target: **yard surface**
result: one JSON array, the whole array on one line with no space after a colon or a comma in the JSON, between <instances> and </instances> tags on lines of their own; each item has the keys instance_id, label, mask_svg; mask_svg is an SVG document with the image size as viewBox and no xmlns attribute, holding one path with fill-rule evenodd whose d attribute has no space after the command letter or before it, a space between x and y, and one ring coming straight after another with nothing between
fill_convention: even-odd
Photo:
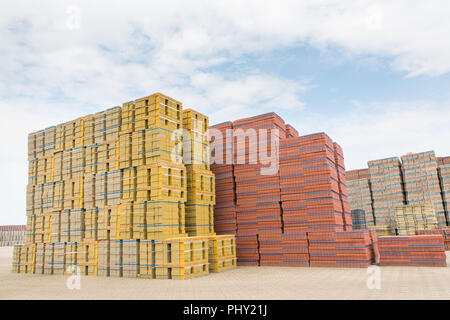
<instances>
[{"instance_id":1,"label":"yard surface","mask_svg":"<svg viewBox=\"0 0 450 320\"><path fill-rule=\"evenodd\" d=\"M229 272L213 274L190 280L155 280L82 276L80 289L69 289L67 285L70 276L52 276L17 274L11 272L12 247L0 247L0 299L144 299L280 299L284 300L289 299L450 299L450 268L412 267L379 267L379 289L376 288L375 273L368 273L368 269L310 268L280 267L240 267Z\"/></svg>"}]
</instances>

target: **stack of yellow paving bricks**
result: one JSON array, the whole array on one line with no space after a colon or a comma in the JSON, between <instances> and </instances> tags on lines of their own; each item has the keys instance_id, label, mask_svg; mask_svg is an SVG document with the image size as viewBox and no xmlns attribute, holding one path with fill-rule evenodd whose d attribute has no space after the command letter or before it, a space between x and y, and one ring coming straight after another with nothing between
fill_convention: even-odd
<instances>
[{"instance_id":1,"label":"stack of yellow paving bricks","mask_svg":"<svg viewBox=\"0 0 450 320\"><path fill-rule=\"evenodd\" d=\"M393 214L395 218L395 226L397 230L398 235L415 235L417 230L430 230L438 228L438 222L434 208L433 203L431 202L416 203L411 204L398 206L393 209L394 213Z\"/></svg>"},{"instance_id":2,"label":"stack of yellow paving bricks","mask_svg":"<svg viewBox=\"0 0 450 320\"><path fill-rule=\"evenodd\" d=\"M214 230L214 221L213 210L215 203L215 180L214 175L210 169L209 161L210 153L208 129L209 131L209 118L191 109L188 109L183 112L183 126L184 130L183 149L183 161L185 164L187 172L187 188L186 217L186 231L190 236L209 235L215 235Z\"/></svg>"},{"instance_id":3,"label":"stack of yellow paving bricks","mask_svg":"<svg viewBox=\"0 0 450 320\"><path fill-rule=\"evenodd\" d=\"M29 178L27 190L27 228L25 245L15 247L13 270L20 273L61 274L80 272L84 275L92 275L162 279L186 279L208 274L211 266L217 263L219 256L210 252L210 242L218 241L213 230L212 207L214 203L214 176L209 169L208 118L192 110L183 111L182 103L164 95L157 93L96 114L90 115L56 126L29 135ZM185 148L186 144L193 147L195 142L200 141L201 153L197 153L196 148ZM183 155L192 155L193 161L184 166ZM234 247L234 236L225 236L229 241ZM212 271L228 269L224 268L211 268ZM182 129L188 133L188 138Z\"/></svg>"},{"instance_id":4,"label":"stack of yellow paving bricks","mask_svg":"<svg viewBox=\"0 0 450 320\"><path fill-rule=\"evenodd\" d=\"M209 250L210 272L219 272L229 270L235 268L237 264L235 238L228 235L218 235L211 239L209 243Z\"/></svg>"}]
</instances>

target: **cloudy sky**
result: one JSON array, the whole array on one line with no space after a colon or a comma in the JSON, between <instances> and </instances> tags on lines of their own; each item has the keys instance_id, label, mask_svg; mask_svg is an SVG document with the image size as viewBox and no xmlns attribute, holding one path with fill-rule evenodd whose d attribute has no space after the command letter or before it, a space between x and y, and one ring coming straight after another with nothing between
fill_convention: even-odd
<instances>
[{"instance_id":1,"label":"cloudy sky","mask_svg":"<svg viewBox=\"0 0 450 320\"><path fill-rule=\"evenodd\" d=\"M232 1L93 1L37 1L5 0L0 2L0 131L1 137L0 162L2 211L0 215L0 224L25 223L25 191L27 175L26 142L28 133L159 91L207 114L213 123L271 111L275 111L303 134L324 131L344 147L347 169L364 168L368 160L434 149L439 156L450 155L450 22L450 4L447 0L424 1L408 0L350 1L328 0L260 1Z\"/></svg>"}]
</instances>

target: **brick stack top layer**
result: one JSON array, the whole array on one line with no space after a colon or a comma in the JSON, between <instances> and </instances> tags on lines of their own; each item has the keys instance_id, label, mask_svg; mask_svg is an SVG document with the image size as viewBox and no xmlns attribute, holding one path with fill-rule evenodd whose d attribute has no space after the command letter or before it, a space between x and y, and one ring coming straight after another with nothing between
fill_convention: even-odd
<instances>
[{"instance_id":1,"label":"brick stack top layer","mask_svg":"<svg viewBox=\"0 0 450 320\"><path fill-rule=\"evenodd\" d=\"M5 226L0 226L0 231L24 231L26 230L26 226L24 225L7 225Z\"/></svg>"},{"instance_id":2,"label":"brick stack top layer","mask_svg":"<svg viewBox=\"0 0 450 320\"><path fill-rule=\"evenodd\" d=\"M446 251L450 250L450 227L444 227L442 228L435 229L429 230L416 230L416 234L419 235L442 235L444 238L444 243L445 249Z\"/></svg>"},{"instance_id":3,"label":"brick stack top layer","mask_svg":"<svg viewBox=\"0 0 450 320\"><path fill-rule=\"evenodd\" d=\"M369 173L369 169L360 169L356 170L351 170L346 172L346 175L347 181L360 179L369 178L370 174Z\"/></svg>"},{"instance_id":4,"label":"brick stack top layer","mask_svg":"<svg viewBox=\"0 0 450 320\"><path fill-rule=\"evenodd\" d=\"M289 138L294 138L299 137L299 133L298 132L294 127L289 124L286 124L286 137Z\"/></svg>"},{"instance_id":5,"label":"brick stack top layer","mask_svg":"<svg viewBox=\"0 0 450 320\"><path fill-rule=\"evenodd\" d=\"M440 166L448 164L450 164L450 157L438 157L437 160L438 165Z\"/></svg>"}]
</instances>

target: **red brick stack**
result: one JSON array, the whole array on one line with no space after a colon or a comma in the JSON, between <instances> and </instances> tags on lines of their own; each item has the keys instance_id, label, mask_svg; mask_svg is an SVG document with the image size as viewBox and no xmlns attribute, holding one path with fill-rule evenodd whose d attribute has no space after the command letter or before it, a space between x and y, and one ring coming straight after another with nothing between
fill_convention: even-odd
<instances>
[{"instance_id":1,"label":"red brick stack","mask_svg":"<svg viewBox=\"0 0 450 320\"><path fill-rule=\"evenodd\" d=\"M235 159L234 174L236 183L237 209L237 235L282 235L282 222L280 200L280 180L277 168L270 174L264 174L264 169L271 165L260 160L261 152L270 155L278 150L278 140L285 138L285 125L283 120L273 112L264 115L238 120L233 123L235 137L234 142ZM257 141L247 137L246 134L252 133L252 129ZM244 262L247 260L240 259L238 253L238 262ZM273 165L278 165L276 160ZM273 146L272 142L276 142Z\"/></svg>"},{"instance_id":2,"label":"red brick stack","mask_svg":"<svg viewBox=\"0 0 450 320\"><path fill-rule=\"evenodd\" d=\"M374 258L372 248L373 244L369 230L363 231L344 232L324 233L308 233L310 262L311 267L367 267L372 264Z\"/></svg>"},{"instance_id":3,"label":"red brick stack","mask_svg":"<svg viewBox=\"0 0 450 320\"><path fill-rule=\"evenodd\" d=\"M301 233L295 234L282 234L283 246L283 266L303 266L305 267L309 266L309 248L308 241L306 233Z\"/></svg>"},{"instance_id":4,"label":"red brick stack","mask_svg":"<svg viewBox=\"0 0 450 320\"><path fill-rule=\"evenodd\" d=\"M284 256L283 255L283 238L281 233L277 234L261 234L258 238L259 242L260 264L262 266L279 266L283 265Z\"/></svg>"},{"instance_id":5,"label":"red brick stack","mask_svg":"<svg viewBox=\"0 0 450 320\"><path fill-rule=\"evenodd\" d=\"M259 241L260 263L261 266L309 266L309 255L307 233L300 233L298 234L260 234L258 237Z\"/></svg>"},{"instance_id":6,"label":"red brick stack","mask_svg":"<svg viewBox=\"0 0 450 320\"><path fill-rule=\"evenodd\" d=\"M347 195L347 185L345 169L344 158L343 151L340 145L335 142L334 141L335 162L338 175L339 193L339 198L341 202L342 206L342 210L344 221L344 227L346 231L353 231L352 225L351 210Z\"/></svg>"},{"instance_id":7,"label":"red brick stack","mask_svg":"<svg viewBox=\"0 0 450 320\"><path fill-rule=\"evenodd\" d=\"M216 163L211 165L211 170L215 173L216 191L216 203L214 209L214 220L215 232L218 234L236 234L237 227L236 214L236 195L234 175L233 156L233 139L232 132L233 126L232 122L225 122L217 125L210 127L221 132L221 136L218 137L214 136L214 138L211 142L211 149L212 155L216 160L220 158L219 164ZM227 148L227 139L228 139L230 147Z\"/></svg>"},{"instance_id":8,"label":"red brick stack","mask_svg":"<svg viewBox=\"0 0 450 320\"><path fill-rule=\"evenodd\" d=\"M341 198L341 190L339 186L339 176L335 161L334 143L324 132L311 135L287 139L280 142L280 159L281 193L283 212L284 229L285 233L314 232L325 232L344 231L344 210Z\"/></svg>"},{"instance_id":9,"label":"red brick stack","mask_svg":"<svg viewBox=\"0 0 450 320\"><path fill-rule=\"evenodd\" d=\"M369 232L372 244L371 246L372 256L372 262L378 264L379 262L380 256L378 244L378 238L377 234L375 230L369 230Z\"/></svg>"},{"instance_id":10,"label":"red brick stack","mask_svg":"<svg viewBox=\"0 0 450 320\"><path fill-rule=\"evenodd\" d=\"M413 236L387 236L379 237L380 265L383 266L424 266L447 267L444 243L444 239L442 235L415 235Z\"/></svg>"},{"instance_id":11,"label":"red brick stack","mask_svg":"<svg viewBox=\"0 0 450 320\"><path fill-rule=\"evenodd\" d=\"M237 234L236 237L236 253L238 264L244 266L258 266L260 258L259 250L258 235L247 235Z\"/></svg>"},{"instance_id":12,"label":"red brick stack","mask_svg":"<svg viewBox=\"0 0 450 320\"><path fill-rule=\"evenodd\" d=\"M418 235L442 235L444 239L444 247L446 251L450 250L450 227L443 227L443 228L428 230L417 230L416 233Z\"/></svg>"},{"instance_id":13,"label":"red brick stack","mask_svg":"<svg viewBox=\"0 0 450 320\"><path fill-rule=\"evenodd\" d=\"M220 124L212 127L222 132L232 128L234 137L232 148L234 164L212 165L212 169L216 176L216 203L215 214L216 232L232 233L231 229L235 230L236 237L238 264L243 265L282 266L310 266L310 257L308 237L312 234L327 239L336 232L351 231L350 209L347 200L344 162L342 149L324 133L320 133L299 137L297 130L283 121L280 117L273 113L257 116ZM364 250L355 247L353 252L359 260L343 255L349 262L335 263L342 260L328 260L314 256L316 265L330 265L329 261L334 261L333 265L351 267L365 265L375 260L370 233L366 232L363 240L350 234L337 236L340 242L343 238L350 247L359 246L364 240L369 247ZM268 173L263 171L271 165L258 157L262 154L270 155L275 151L279 152L278 170ZM278 144L272 145L271 136L275 133ZM216 143L211 141L211 151Z\"/></svg>"}]
</instances>

